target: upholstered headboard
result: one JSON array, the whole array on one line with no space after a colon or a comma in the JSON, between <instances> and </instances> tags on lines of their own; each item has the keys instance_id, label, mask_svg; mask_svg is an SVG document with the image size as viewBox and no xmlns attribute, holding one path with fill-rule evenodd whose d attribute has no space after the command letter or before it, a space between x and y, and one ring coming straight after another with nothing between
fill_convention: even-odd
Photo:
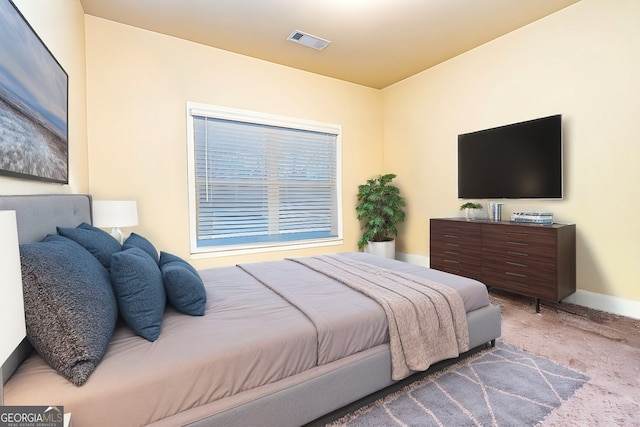
<instances>
[{"instance_id":1,"label":"upholstered headboard","mask_svg":"<svg viewBox=\"0 0 640 427\"><path fill-rule=\"evenodd\" d=\"M56 227L74 227L83 222L91 223L91 196L87 195L20 195L16 196L0 196L0 210L16 210L19 242L26 243L39 241L48 234L56 234Z\"/></svg>"},{"instance_id":2,"label":"upholstered headboard","mask_svg":"<svg viewBox=\"0 0 640 427\"><path fill-rule=\"evenodd\" d=\"M0 196L0 210L15 210L16 214L19 243L25 243L36 242L42 239L48 234L57 234L56 226L74 227L83 222L91 223L91 196L87 195L18 195L16 196ZM32 350L30 343L26 338L10 358L2 365L3 379L6 382Z\"/></svg>"}]
</instances>

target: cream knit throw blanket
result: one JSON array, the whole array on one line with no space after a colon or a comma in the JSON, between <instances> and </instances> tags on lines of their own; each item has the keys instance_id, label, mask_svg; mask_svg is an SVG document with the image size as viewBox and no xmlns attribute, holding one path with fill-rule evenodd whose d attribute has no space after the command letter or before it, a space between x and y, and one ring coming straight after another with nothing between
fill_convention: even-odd
<instances>
[{"instance_id":1,"label":"cream knit throw blanket","mask_svg":"<svg viewBox=\"0 0 640 427\"><path fill-rule=\"evenodd\" d=\"M454 289L413 275L393 271L337 255L324 255L320 256L290 259L336 280L372 298L382 306L388 319L392 367L392 379L397 380L405 378L413 372L427 370L431 364L441 360L456 357L470 348L466 315L462 298Z\"/></svg>"}]
</instances>

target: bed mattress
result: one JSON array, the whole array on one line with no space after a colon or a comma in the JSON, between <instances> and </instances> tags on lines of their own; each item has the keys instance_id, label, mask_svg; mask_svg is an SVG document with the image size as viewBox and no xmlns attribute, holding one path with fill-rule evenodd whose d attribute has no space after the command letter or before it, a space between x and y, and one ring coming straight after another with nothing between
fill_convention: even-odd
<instances>
[{"instance_id":1,"label":"bed mattress","mask_svg":"<svg viewBox=\"0 0 640 427\"><path fill-rule=\"evenodd\" d=\"M167 307L158 341L149 342L137 336L123 324L117 328L105 357L84 385L77 387L59 375L35 353L27 359L5 386L5 405L64 405L67 412L72 412L74 426L146 425L173 419L197 421L199 409L238 396L255 396L259 391L289 380L322 373L325 366L336 366L383 350L388 341L387 320L381 307L371 299L323 275L292 261L283 260L260 264L267 272L259 280L248 273L252 268L226 267L200 271L207 291L207 303L204 317L185 316ZM467 312L489 305L485 286L476 281L421 267L360 253L341 254L361 262L374 263L382 267L416 275L453 287L461 296ZM267 287L263 282L274 283L274 288ZM233 404L243 404L241 398Z\"/></svg>"}]
</instances>

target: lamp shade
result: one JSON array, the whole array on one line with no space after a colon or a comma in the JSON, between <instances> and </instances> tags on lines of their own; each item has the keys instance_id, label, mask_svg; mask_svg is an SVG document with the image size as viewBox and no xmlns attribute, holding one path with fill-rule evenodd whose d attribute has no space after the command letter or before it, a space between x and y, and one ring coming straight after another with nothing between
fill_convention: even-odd
<instances>
[{"instance_id":1,"label":"lamp shade","mask_svg":"<svg viewBox=\"0 0 640 427\"><path fill-rule=\"evenodd\" d=\"M0 211L0 272L1 276L0 283L0 366L5 362L26 336L26 331L21 270L16 219L15 211Z\"/></svg>"},{"instance_id":2,"label":"lamp shade","mask_svg":"<svg viewBox=\"0 0 640 427\"><path fill-rule=\"evenodd\" d=\"M136 201L109 201L93 201L93 225L97 227L111 228L128 227L137 226L138 222L137 205Z\"/></svg>"}]
</instances>

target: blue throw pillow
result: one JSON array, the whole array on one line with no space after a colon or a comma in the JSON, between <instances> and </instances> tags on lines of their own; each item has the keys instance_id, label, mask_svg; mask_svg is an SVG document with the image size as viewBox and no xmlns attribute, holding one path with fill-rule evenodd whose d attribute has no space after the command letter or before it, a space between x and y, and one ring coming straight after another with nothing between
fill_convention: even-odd
<instances>
[{"instance_id":1,"label":"blue throw pillow","mask_svg":"<svg viewBox=\"0 0 640 427\"><path fill-rule=\"evenodd\" d=\"M65 237L49 235L40 242L20 245L25 313L27 336L34 347L48 364L76 385L82 385L100 362L110 342L118 317L117 305L107 270L96 258L80 245Z\"/></svg>"},{"instance_id":2,"label":"blue throw pillow","mask_svg":"<svg viewBox=\"0 0 640 427\"><path fill-rule=\"evenodd\" d=\"M160 266L167 297L171 305L179 311L185 314L197 316L204 315L207 297L205 288L202 280L196 269L181 258L165 252L160 252Z\"/></svg>"},{"instance_id":3,"label":"blue throw pillow","mask_svg":"<svg viewBox=\"0 0 640 427\"><path fill-rule=\"evenodd\" d=\"M157 251L153 244L149 240L142 236L135 233L131 233L129 237L125 241L122 247L123 251L124 250L134 247L137 247L147 252L156 263L159 261L159 256Z\"/></svg>"},{"instance_id":4,"label":"blue throw pillow","mask_svg":"<svg viewBox=\"0 0 640 427\"><path fill-rule=\"evenodd\" d=\"M58 227L57 230L59 235L66 237L76 242L89 251L92 255L96 257L105 268L110 268L112 254L120 251L122 247L118 241L105 231L86 223L83 223L75 228L66 228Z\"/></svg>"},{"instance_id":5,"label":"blue throw pillow","mask_svg":"<svg viewBox=\"0 0 640 427\"><path fill-rule=\"evenodd\" d=\"M180 263L182 265L186 268L193 272L194 274L198 275L197 270L190 264L182 258L167 252L161 251L160 254L159 265L162 266L169 263L174 262Z\"/></svg>"},{"instance_id":6,"label":"blue throw pillow","mask_svg":"<svg viewBox=\"0 0 640 427\"><path fill-rule=\"evenodd\" d=\"M166 303L166 296L161 273L157 263L143 249L133 247L114 254L113 253L111 267L111 279L122 318L129 327L138 335L150 341L155 341L159 335Z\"/></svg>"}]
</instances>

